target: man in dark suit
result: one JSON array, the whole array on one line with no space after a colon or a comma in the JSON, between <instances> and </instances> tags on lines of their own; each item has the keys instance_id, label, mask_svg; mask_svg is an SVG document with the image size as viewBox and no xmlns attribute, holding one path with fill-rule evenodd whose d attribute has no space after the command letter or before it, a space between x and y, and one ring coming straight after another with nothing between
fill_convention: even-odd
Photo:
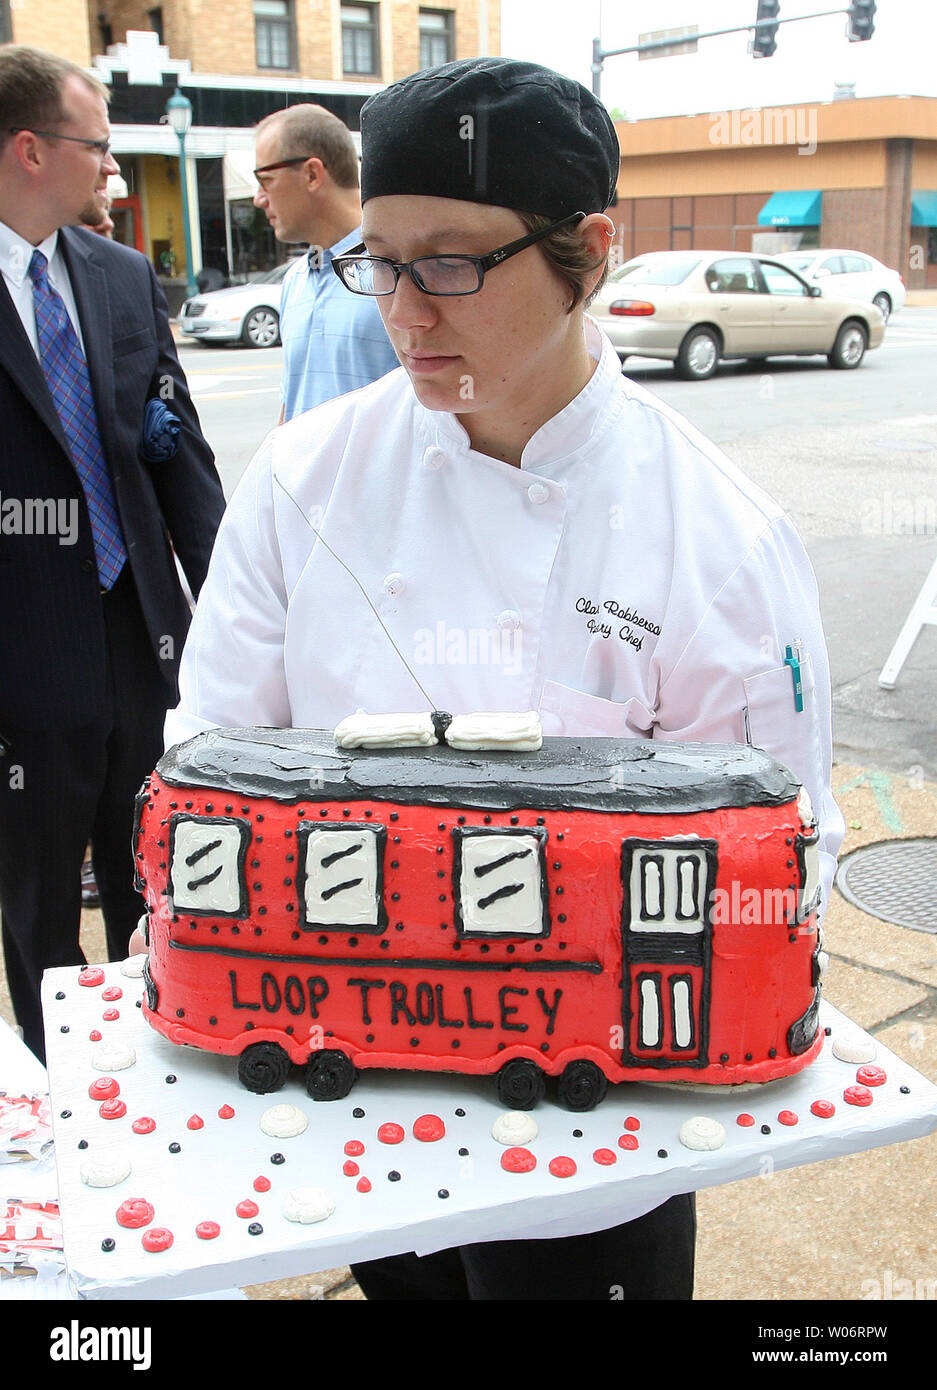
<instances>
[{"instance_id":1,"label":"man in dark suit","mask_svg":"<svg viewBox=\"0 0 937 1390\"><path fill-rule=\"evenodd\" d=\"M100 220L108 176L119 169L110 153L106 90L79 67L36 49L0 47L0 905L8 981L17 1017L30 1048L44 1056L39 987L44 968L79 963L80 872L85 846L91 840L111 958L122 958L142 905L133 889L132 798L161 751L163 712L176 698L176 669L190 615L176 569L176 555L194 594L201 586L224 503L211 452L202 435L171 337L165 301L148 261L138 253L73 224ZM180 424L162 462L141 445L148 402L163 402Z\"/></svg>"}]
</instances>

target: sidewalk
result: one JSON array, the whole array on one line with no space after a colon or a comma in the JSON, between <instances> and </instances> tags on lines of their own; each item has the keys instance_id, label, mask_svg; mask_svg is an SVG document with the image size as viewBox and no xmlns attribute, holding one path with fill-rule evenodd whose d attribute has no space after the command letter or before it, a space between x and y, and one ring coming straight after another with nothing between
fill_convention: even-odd
<instances>
[{"instance_id":1,"label":"sidewalk","mask_svg":"<svg viewBox=\"0 0 937 1390\"><path fill-rule=\"evenodd\" d=\"M699 1193L699 1232L695 1299L699 1300L856 1300L893 1297L902 1286L934 1291L937 1270L934 1235L937 1223L937 1133L922 1139L775 1173L767 1157L764 1175ZM824 983L825 997L929 1079L937 1083L937 936L886 924L860 911L835 892L824 921L830 964ZM837 764L832 782L848 826L843 852L886 839L937 835L937 786L848 764ZM347 1267L247 1289L250 1299L347 1301L363 1298ZM83 913L82 941L89 961L104 960L103 928L99 911ZM12 1014L0 961L0 1015L12 1023Z\"/></svg>"}]
</instances>

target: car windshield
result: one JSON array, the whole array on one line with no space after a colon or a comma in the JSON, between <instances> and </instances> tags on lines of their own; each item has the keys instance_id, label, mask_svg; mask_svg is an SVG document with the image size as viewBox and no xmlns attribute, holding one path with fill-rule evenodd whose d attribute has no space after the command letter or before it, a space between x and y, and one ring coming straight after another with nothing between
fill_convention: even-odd
<instances>
[{"instance_id":1,"label":"car windshield","mask_svg":"<svg viewBox=\"0 0 937 1390\"><path fill-rule=\"evenodd\" d=\"M629 262L613 273L609 278L609 283L619 283L626 280L632 284L676 285L681 283L699 263L699 257L683 259L639 262Z\"/></svg>"}]
</instances>

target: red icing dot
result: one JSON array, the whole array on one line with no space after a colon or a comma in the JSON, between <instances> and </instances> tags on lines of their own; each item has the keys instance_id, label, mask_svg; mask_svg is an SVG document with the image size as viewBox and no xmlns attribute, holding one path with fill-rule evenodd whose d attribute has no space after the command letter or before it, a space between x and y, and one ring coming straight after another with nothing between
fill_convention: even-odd
<instances>
[{"instance_id":1,"label":"red icing dot","mask_svg":"<svg viewBox=\"0 0 937 1390\"><path fill-rule=\"evenodd\" d=\"M99 1108L99 1113L102 1118L108 1120L120 1118L124 1116L127 1112L127 1107L123 1101L116 1097L102 1102Z\"/></svg>"},{"instance_id":2,"label":"red icing dot","mask_svg":"<svg viewBox=\"0 0 937 1390\"><path fill-rule=\"evenodd\" d=\"M351 1159L347 1159L343 1165L343 1173L347 1176L357 1176L360 1171L359 1165Z\"/></svg>"},{"instance_id":3,"label":"red icing dot","mask_svg":"<svg viewBox=\"0 0 937 1390\"><path fill-rule=\"evenodd\" d=\"M594 1151L593 1158L596 1163L603 1165L610 1165L617 1162L617 1157L612 1149L601 1148Z\"/></svg>"},{"instance_id":4,"label":"red icing dot","mask_svg":"<svg viewBox=\"0 0 937 1390\"><path fill-rule=\"evenodd\" d=\"M262 1175L256 1178L252 1184L255 1191L260 1192L266 1192L270 1190L271 1186L270 1179Z\"/></svg>"},{"instance_id":5,"label":"red icing dot","mask_svg":"<svg viewBox=\"0 0 937 1390\"><path fill-rule=\"evenodd\" d=\"M102 999L109 1001L115 1001L122 998L123 992L119 986L115 985L109 987L102 991Z\"/></svg>"},{"instance_id":6,"label":"red icing dot","mask_svg":"<svg viewBox=\"0 0 937 1390\"><path fill-rule=\"evenodd\" d=\"M737 1120L736 1122L739 1126L746 1127L752 1126L755 1122L754 1117L746 1112L743 1112L737 1116Z\"/></svg>"},{"instance_id":7,"label":"red icing dot","mask_svg":"<svg viewBox=\"0 0 937 1390\"><path fill-rule=\"evenodd\" d=\"M144 1233L142 1240L143 1248L151 1253L159 1253L168 1249L172 1246L174 1237L167 1228L154 1227Z\"/></svg>"},{"instance_id":8,"label":"red icing dot","mask_svg":"<svg viewBox=\"0 0 937 1390\"><path fill-rule=\"evenodd\" d=\"M405 1132L402 1126L391 1121L380 1126L377 1132L377 1136L380 1141L387 1144L396 1144L402 1142L405 1137Z\"/></svg>"},{"instance_id":9,"label":"red icing dot","mask_svg":"<svg viewBox=\"0 0 937 1390\"><path fill-rule=\"evenodd\" d=\"M119 1225L126 1228L134 1229L148 1225L154 1218L154 1208L149 1202L141 1198L135 1198L124 1201L117 1210L116 1219Z\"/></svg>"},{"instance_id":10,"label":"red icing dot","mask_svg":"<svg viewBox=\"0 0 937 1390\"><path fill-rule=\"evenodd\" d=\"M226 1119L234 1117L235 1113L234 1109L228 1105L223 1105L218 1111L219 1118Z\"/></svg>"},{"instance_id":11,"label":"red icing dot","mask_svg":"<svg viewBox=\"0 0 937 1390\"><path fill-rule=\"evenodd\" d=\"M357 1181L356 1188L359 1192L366 1193L371 1190L371 1184L369 1179L363 1176Z\"/></svg>"},{"instance_id":12,"label":"red icing dot","mask_svg":"<svg viewBox=\"0 0 937 1390\"><path fill-rule=\"evenodd\" d=\"M236 1206L236 1214L243 1219L251 1219L259 1214L259 1206L250 1199L244 1199Z\"/></svg>"},{"instance_id":13,"label":"red icing dot","mask_svg":"<svg viewBox=\"0 0 937 1390\"><path fill-rule=\"evenodd\" d=\"M441 1139L446 1133L444 1122L436 1115L428 1114L420 1117L414 1122L413 1129L414 1137L423 1142L433 1142Z\"/></svg>"},{"instance_id":14,"label":"red icing dot","mask_svg":"<svg viewBox=\"0 0 937 1390\"><path fill-rule=\"evenodd\" d=\"M99 985L104 982L105 974L102 968L90 967L81 971L78 978L78 983L83 986L87 987L91 987Z\"/></svg>"},{"instance_id":15,"label":"red icing dot","mask_svg":"<svg viewBox=\"0 0 937 1390\"><path fill-rule=\"evenodd\" d=\"M867 1087L872 1087L884 1084L887 1079L885 1071L877 1065L867 1064L858 1069L856 1078L858 1082Z\"/></svg>"},{"instance_id":16,"label":"red icing dot","mask_svg":"<svg viewBox=\"0 0 937 1390\"><path fill-rule=\"evenodd\" d=\"M133 1122L132 1128L135 1133L142 1134L152 1133L156 1127L156 1121L150 1117L141 1117Z\"/></svg>"},{"instance_id":17,"label":"red icing dot","mask_svg":"<svg viewBox=\"0 0 937 1390\"><path fill-rule=\"evenodd\" d=\"M104 1021L116 1021L120 1016L119 1011L113 1008L105 1010L102 1016Z\"/></svg>"},{"instance_id":18,"label":"red icing dot","mask_svg":"<svg viewBox=\"0 0 937 1390\"><path fill-rule=\"evenodd\" d=\"M550 1161L549 1166L549 1170L554 1176L562 1178L569 1177L575 1174L577 1170L577 1166L575 1162L572 1158L565 1156L557 1156Z\"/></svg>"},{"instance_id":19,"label":"red icing dot","mask_svg":"<svg viewBox=\"0 0 937 1390\"><path fill-rule=\"evenodd\" d=\"M199 1130L204 1127L204 1122L200 1116L194 1113L187 1121L187 1128L194 1131Z\"/></svg>"},{"instance_id":20,"label":"red icing dot","mask_svg":"<svg viewBox=\"0 0 937 1390\"><path fill-rule=\"evenodd\" d=\"M95 1029L90 1032L89 1036L89 1040L95 1042L101 1041L102 1035L100 1031Z\"/></svg>"},{"instance_id":21,"label":"red icing dot","mask_svg":"<svg viewBox=\"0 0 937 1390\"><path fill-rule=\"evenodd\" d=\"M119 1095L120 1087L116 1079L109 1077L101 1077L90 1084L88 1093L91 1099L101 1101L111 1099Z\"/></svg>"},{"instance_id":22,"label":"red icing dot","mask_svg":"<svg viewBox=\"0 0 937 1390\"><path fill-rule=\"evenodd\" d=\"M790 1110L782 1110L777 1116L779 1123L788 1126L795 1126L798 1122L798 1117L796 1113Z\"/></svg>"},{"instance_id":23,"label":"red icing dot","mask_svg":"<svg viewBox=\"0 0 937 1390\"><path fill-rule=\"evenodd\" d=\"M618 1141L618 1146L623 1149L628 1150L637 1150L639 1147L639 1142L635 1136L631 1134L623 1134Z\"/></svg>"},{"instance_id":24,"label":"red icing dot","mask_svg":"<svg viewBox=\"0 0 937 1390\"><path fill-rule=\"evenodd\" d=\"M344 1148L345 1154L355 1157L359 1156L365 1152L365 1145L359 1140L350 1140L345 1143Z\"/></svg>"},{"instance_id":25,"label":"red icing dot","mask_svg":"<svg viewBox=\"0 0 937 1390\"><path fill-rule=\"evenodd\" d=\"M810 1108L812 1113L816 1116L822 1118L830 1118L835 1112L835 1106L831 1101L824 1099L820 1099L813 1102Z\"/></svg>"},{"instance_id":26,"label":"red icing dot","mask_svg":"<svg viewBox=\"0 0 937 1390\"><path fill-rule=\"evenodd\" d=\"M866 1086L858 1085L846 1087L844 1094L844 1099L850 1104L864 1107L872 1104L873 1096Z\"/></svg>"},{"instance_id":27,"label":"red icing dot","mask_svg":"<svg viewBox=\"0 0 937 1390\"><path fill-rule=\"evenodd\" d=\"M220 1225L213 1221L203 1221L196 1226L196 1234L199 1239L206 1240L216 1239L220 1233Z\"/></svg>"},{"instance_id":28,"label":"red icing dot","mask_svg":"<svg viewBox=\"0 0 937 1390\"><path fill-rule=\"evenodd\" d=\"M629 1116L624 1122L624 1129L631 1131L635 1131L639 1130L641 1126L640 1121L637 1117Z\"/></svg>"},{"instance_id":29,"label":"red icing dot","mask_svg":"<svg viewBox=\"0 0 937 1390\"><path fill-rule=\"evenodd\" d=\"M506 1171L520 1173L531 1171L536 1167L536 1157L527 1149L523 1147L510 1147L503 1152L501 1159L501 1165Z\"/></svg>"}]
</instances>

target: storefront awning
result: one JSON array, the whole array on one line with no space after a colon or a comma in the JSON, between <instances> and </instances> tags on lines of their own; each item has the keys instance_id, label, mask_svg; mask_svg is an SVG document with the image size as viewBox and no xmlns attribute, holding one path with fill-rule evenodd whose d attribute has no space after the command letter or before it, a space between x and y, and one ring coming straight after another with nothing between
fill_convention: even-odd
<instances>
[{"instance_id":1,"label":"storefront awning","mask_svg":"<svg viewBox=\"0 0 937 1390\"><path fill-rule=\"evenodd\" d=\"M911 217L910 221L912 226L925 226L930 227L937 226L937 191L916 191L912 193L911 208Z\"/></svg>"},{"instance_id":2,"label":"storefront awning","mask_svg":"<svg viewBox=\"0 0 937 1390\"><path fill-rule=\"evenodd\" d=\"M223 166L224 191L226 200L251 199L258 190L257 182L253 175L254 161L254 150L228 150L224 153Z\"/></svg>"},{"instance_id":3,"label":"storefront awning","mask_svg":"<svg viewBox=\"0 0 937 1390\"><path fill-rule=\"evenodd\" d=\"M819 226L821 221L822 190L793 190L774 193L758 214L758 225L763 226Z\"/></svg>"}]
</instances>

